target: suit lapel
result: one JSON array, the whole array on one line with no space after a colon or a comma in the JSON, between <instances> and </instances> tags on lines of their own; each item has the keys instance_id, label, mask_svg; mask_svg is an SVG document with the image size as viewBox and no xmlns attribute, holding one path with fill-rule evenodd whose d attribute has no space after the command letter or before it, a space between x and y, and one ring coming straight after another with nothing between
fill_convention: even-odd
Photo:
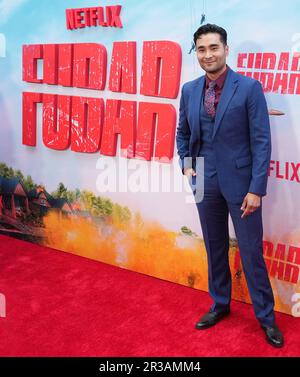
<instances>
[{"instance_id":1,"label":"suit lapel","mask_svg":"<svg viewBox=\"0 0 300 377\"><path fill-rule=\"evenodd\" d=\"M217 107L217 108L214 127L213 134L213 139L219 127L222 119L227 108L234 94L237 87L238 79L236 76L235 72L230 69L227 73L227 75L221 95L219 103Z\"/></svg>"},{"instance_id":2,"label":"suit lapel","mask_svg":"<svg viewBox=\"0 0 300 377\"><path fill-rule=\"evenodd\" d=\"M196 81L193 93L193 114L195 129L194 128L195 135L197 135L199 140L200 138L200 126L201 128L200 119L200 115L202 103L203 91L204 84L205 80L205 76L201 76L197 82Z\"/></svg>"}]
</instances>

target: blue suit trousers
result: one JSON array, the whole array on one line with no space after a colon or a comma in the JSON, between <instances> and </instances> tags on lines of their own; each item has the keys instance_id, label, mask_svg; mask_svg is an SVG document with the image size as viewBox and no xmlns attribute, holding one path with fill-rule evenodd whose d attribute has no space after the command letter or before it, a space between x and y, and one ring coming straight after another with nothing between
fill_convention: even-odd
<instances>
[{"instance_id":1,"label":"blue suit trousers","mask_svg":"<svg viewBox=\"0 0 300 377\"><path fill-rule=\"evenodd\" d=\"M231 298L231 286L232 282L229 264L229 230L228 217L230 213L236 235L240 253L243 269L256 317L262 325L267 326L273 325L275 321L274 314L274 298L263 255L263 239L262 206L248 216L241 218L242 212L241 207L242 203L229 203L224 197L220 188L217 173L212 177L204 177L204 196L202 201L196 204L198 211L203 234L204 241L207 253L209 286L209 292L214 302L212 309L219 312L229 309Z\"/></svg>"}]
</instances>

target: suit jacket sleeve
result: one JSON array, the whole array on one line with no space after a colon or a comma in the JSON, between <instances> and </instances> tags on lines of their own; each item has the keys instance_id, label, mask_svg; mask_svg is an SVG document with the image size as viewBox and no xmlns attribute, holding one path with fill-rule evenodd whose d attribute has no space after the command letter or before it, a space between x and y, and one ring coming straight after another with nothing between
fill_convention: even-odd
<instances>
[{"instance_id":1,"label":"suit jacket sleeve","mask_svg":"<svg viewBox=\"0 0 300 377\"><path fill-rule=\"evenodd\" d=\"M252 177L249 189L249 192L264 196L266 193L268 174L271 155L271 138L269 116L266 101L260 81L255 81L250 91L248 98L248 116L249 120L250 142L252 158Z\"/></svg>"},{"instance_id":2,"label":"suit jacket sleeve","mask_svg":"<svg viewBox=\"0 0 300 377\"><path fill-rule=\"evenodd\" d=\"M186 109L184 99L184 94L185 84L182 88L180 101L179 116L179 124L178 124L176 136L177 152L179 156L179 164L183 174L185 168L192 167L192 159L189 155L189 145L191 133L186 114Z\"/></svg>"}]
</instances>

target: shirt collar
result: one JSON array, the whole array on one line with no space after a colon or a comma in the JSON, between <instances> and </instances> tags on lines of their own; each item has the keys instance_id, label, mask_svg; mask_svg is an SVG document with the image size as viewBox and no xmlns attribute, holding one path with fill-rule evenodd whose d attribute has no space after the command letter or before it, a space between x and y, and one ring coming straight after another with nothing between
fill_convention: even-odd
<instances>
[{"instance_id":1,"label":"shirt collar","mask_svg":"<svg viewBox=\"0 0 300 377\"><path fill-rule=\"evenodd\" d=\"M222 89L223 86L226 78L227 73L229 69L229 67L226 63L226 68L224 72L215 80L216 82L216 86L220 89ZM206 88L208 88L209 84L212 80L206 75Z\"/></svg>"}]
</instances>

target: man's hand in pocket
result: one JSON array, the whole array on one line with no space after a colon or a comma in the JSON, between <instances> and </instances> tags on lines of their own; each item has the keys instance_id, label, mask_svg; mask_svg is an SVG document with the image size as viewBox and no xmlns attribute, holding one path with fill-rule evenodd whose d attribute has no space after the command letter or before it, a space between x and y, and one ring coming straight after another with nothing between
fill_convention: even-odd
<instances>
[{"instance_id":1,"label":"man's hand in pocket","mask_svg":"<svg viewBox=\"0 0 300 377\"><path fill-rule=\"evenodd\" d=\"M185 175L189 178L191 176L196 176L196 173L193 168L185 168L184 171L184 175Z\"/></svg>"}]
</instances>

